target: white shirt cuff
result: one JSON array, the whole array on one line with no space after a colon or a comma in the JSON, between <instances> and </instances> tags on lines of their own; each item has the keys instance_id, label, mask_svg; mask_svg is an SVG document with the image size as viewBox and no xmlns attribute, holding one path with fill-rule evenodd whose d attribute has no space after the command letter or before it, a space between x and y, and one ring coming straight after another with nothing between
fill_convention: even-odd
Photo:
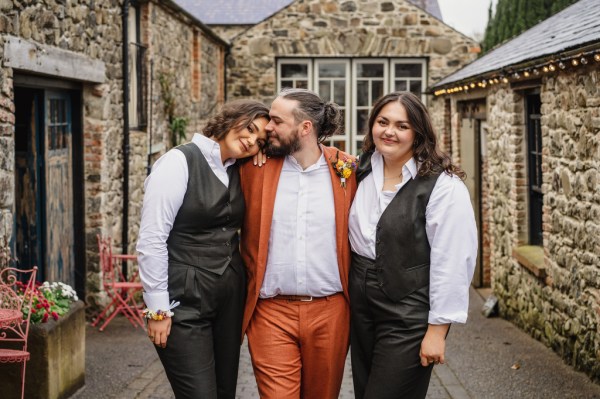
<instances>
[{"instance_id":1,"label":"white shirt cuff","mask_svg":"<svg viewBox=\"0 0 600 399\"><path fill-rule=\"evenodd\" d=\"M144 292L143 294L143 298L147 308L155 312L158 310L162 310L165 311L169 310L169 295L168 291L159 291L150 293Z\"/></svg>"},{"instance_id":2,"label":"white shirt cuff","mask_svg":"<svg viewBox=\"0 0 600 399\"><path fill-rule=\"evenodd\" d=\"M429 324L437 325L446 324L456 323L460 323L464 324L467 320L467 316L468 316L466 312L458 312L451 314L446 314L442 315L434 313L430 310L428 320Z\"/></svg>"}]
</instances>

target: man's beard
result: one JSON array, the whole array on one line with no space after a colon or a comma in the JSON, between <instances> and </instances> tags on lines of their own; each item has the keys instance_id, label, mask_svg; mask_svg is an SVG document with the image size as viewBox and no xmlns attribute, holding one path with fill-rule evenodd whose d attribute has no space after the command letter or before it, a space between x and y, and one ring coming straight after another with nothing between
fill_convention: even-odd
<instances>
[{"instance_id":1,"label":"man's beard","mask_svg":"<svg viewBox=\"0 0 600 399\"><path fill-rule=\"evenodd\" d=\"M284 156L289 155L301 149L301 145L299 137L299 132L297 129L296 132L290 135L289 139L287 141L283 141L280 137L278 137L279 145L275 147L272 142L269 140L266 149L266 154L269 156Z\"/></svg>"}]
</instances>

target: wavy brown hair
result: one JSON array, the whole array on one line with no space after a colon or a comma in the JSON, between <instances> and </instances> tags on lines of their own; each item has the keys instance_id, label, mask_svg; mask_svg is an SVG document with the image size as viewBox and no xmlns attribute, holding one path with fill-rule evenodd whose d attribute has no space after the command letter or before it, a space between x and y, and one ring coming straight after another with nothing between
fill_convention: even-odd
<instances>
[{"instance_id":1,"label":"wavy brown hair","mask_svg":"<svg viewBox=\"0 0 600 399\"><path fill-rule=\"evenodd\" d=\"M243 100L235 100L224 104L219 112L208 120L201 133L208 137L213 137L217 140L223 139L231 130L238 131L250 125L255 119L263 117L270 121L269 113L269 109L261 102L253 100L241 99Z\"/></svg>"},{"instance_id":2,"label":"wavy brown hair","mask_svg":"<svg viewBox=\"0 0 600 399\"><path fill-rule=\"evenodd\" d=\"M415 136L413 144L413 156L420 165L417 175L424 176L444 172L450 175L455 175L464 180L466 176L465 172L459 167L453 164L450 156L440 150L437 144L437 139L433 128L428 110L417 96L409 92L393 92L379 98L374 104L369 116L368 123L368 130L365 135L362 150L364 152L371 152L375 150L372 129L377 117L381 111L383 107L392 102L398 102L405 108L409 121L411 127L414 132Z\"/></svg>"}]
</instances>

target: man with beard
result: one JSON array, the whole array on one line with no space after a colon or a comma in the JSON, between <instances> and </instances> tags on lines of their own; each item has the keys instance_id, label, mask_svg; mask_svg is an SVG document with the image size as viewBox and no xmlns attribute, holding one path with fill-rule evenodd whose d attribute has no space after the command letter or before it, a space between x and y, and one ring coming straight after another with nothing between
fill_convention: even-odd
<instances>
[{"instance_id":1,"label":"man with beard","mask_svg":"<svg viewBox=\"0 0 600 399\"><path fill-rule=\"evenodd\" d=\"M350 257L348 234L348 212L356 190L353 158L335 148L322 146L323 141L343 129L341 112L335 104L325 102L313 92L303 89L284 89L272 103L270 114L271 120L265 128L268 135L267 153L272 157L264 166L258 167L249 162L241 167L240 173L246 208L241 237L241 253L248 272L248 294L243 323L243 333L247 334L253 366L261 399L308 398L333 399L338 397L349 343L349 307L347 286Z\"/></svg>"}]
</instances>

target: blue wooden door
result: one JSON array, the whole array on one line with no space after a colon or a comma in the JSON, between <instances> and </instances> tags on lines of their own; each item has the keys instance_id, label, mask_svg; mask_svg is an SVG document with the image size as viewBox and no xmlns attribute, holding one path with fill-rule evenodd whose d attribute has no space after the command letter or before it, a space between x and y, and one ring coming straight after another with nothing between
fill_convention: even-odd
<instances>
[{"instance_id":1,"label":"blue wooden door","mask_svg":"<svg viewBox=\"0 0 600 399\"><path fill-rule=\"evenodd\" d=\"M49 281L61 281L75 287L74 243L73 192L72 123L71 101L68 94L55 91L45 91L44 158L44 167L45 239L45 279Z\"/></svg>"}]
</instances>

